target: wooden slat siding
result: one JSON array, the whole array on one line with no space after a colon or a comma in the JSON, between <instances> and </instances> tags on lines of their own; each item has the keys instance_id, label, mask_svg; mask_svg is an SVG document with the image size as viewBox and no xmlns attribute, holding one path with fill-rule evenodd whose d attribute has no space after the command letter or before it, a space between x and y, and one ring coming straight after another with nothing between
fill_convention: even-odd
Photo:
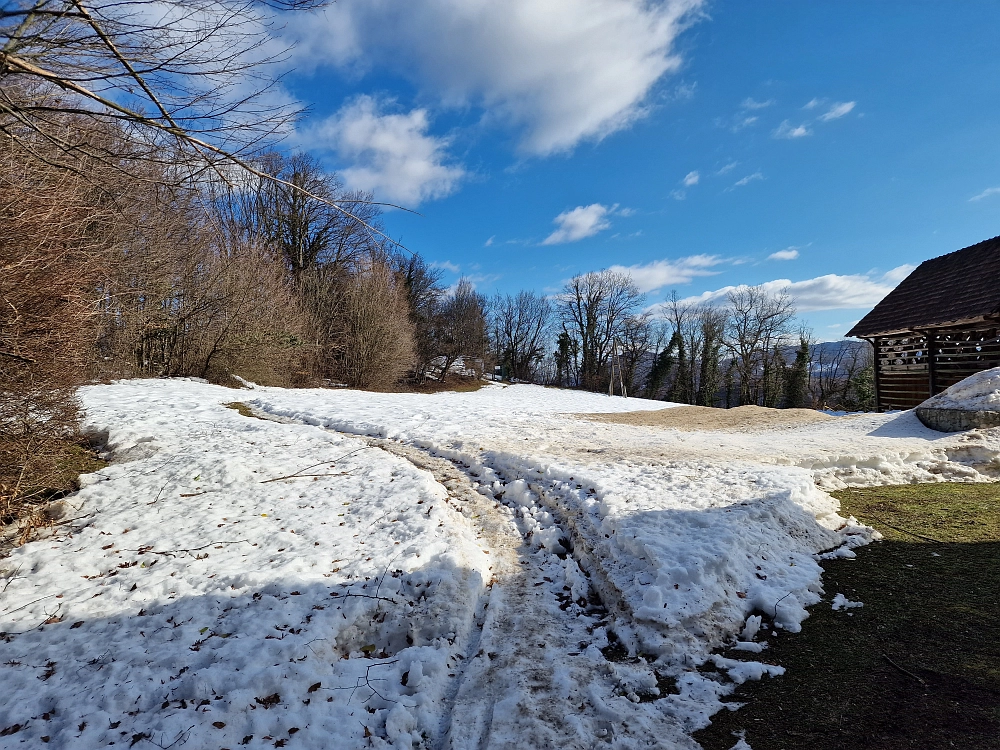
<instances>
[{"instance_id":1,"label":"wooden slat siding","mask_svg":"<svg viewBox=\"0 0 1000 750\"><path fill-rule=\"evenodd\" d=\"M911 334L877 337L872 340L876 354L878 407L880 411L913 408L928 398L978 372L1000 366L1000 326L979 324L965 329L951 327L927 331L927 335ZM931 352L933 352L933 379L931 375Z\"/></svg>"},{"instance_id":2,"label":"wooden slat siding","mask_svg":"<svg viewBox=\"0 0 1000 750\"><path fill-rule=\"evenodd\" d=\"M938 393L968 377L978 372L1000 366L1000 328L993 326L985 328L971 328L967 330L946 330L936 331L933 335L934 342L940 351L936 360L937 379L935 393Z\"/></svg>"},{"instance_id":3,"label":"wooden slat siding","mask_svg":"<svg viewBox=\"0 0 1000 750\"><path fill-rule=\"evenodd\" d=\"M877 337L874 342L878 376L878 405L880 411L912 408L928 398L929 394L928 376L927 337L917 334L901 336Z\"/></svg>"}]
</instances>

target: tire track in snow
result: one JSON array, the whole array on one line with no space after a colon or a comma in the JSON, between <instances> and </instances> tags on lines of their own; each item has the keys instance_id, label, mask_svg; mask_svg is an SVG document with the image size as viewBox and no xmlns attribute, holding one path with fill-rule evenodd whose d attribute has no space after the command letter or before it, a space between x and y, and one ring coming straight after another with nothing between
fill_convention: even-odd
<instances>
[{"instance_id":1,"label":"tire track in snow","mask_svg":"<svg viewBox=\"0 0 1000 750\"><path fill-rule=\"evenodd\" d=\"M697 748L678 722L651 702L640 703L635 691L650 687L651 670L643 660L636 664L615 664L606 660L600 649L608 645L606 611L602 606L584 608L572 602L565 585L567 563L545 549L533 546L507 507L482 493L459 461L433 455L430 451L386 439L367 437L367 441L431 473L457 503L456 510L476 522L482 546L490 551L494 576L476 609L475 631L467 637L468 654L452 688L451 707L442 732L441 750L495 750L521 748L665 747Z\"/></svg>"}]
</instances>

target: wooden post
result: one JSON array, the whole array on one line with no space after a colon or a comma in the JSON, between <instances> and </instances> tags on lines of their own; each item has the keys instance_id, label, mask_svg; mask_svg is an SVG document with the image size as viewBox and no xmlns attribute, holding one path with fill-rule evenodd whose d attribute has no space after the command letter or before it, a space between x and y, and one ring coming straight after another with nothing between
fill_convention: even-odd
<instances>
[{"instance_id":1,"label":"wooden post","mask_svg":"<svg viewBox=\"0 0 1000 750\"><path fill-rule=\"evenodd\" d=\"M609 390L609 397L613 397L614 370L614 347L615 343L613 340L613 348L611 356L609 363L610 367Z\"/></svg>"},{"instance_id":2,"label":"wooden post","mask_svg":"<svg viewBox=\"0 0 1000 750\"><path fill-rule=\"evenodd\" d=\"M873 368L875 387L876 413L882 413L881 396L880 358L879 344L879 340L877 336L869 340L873 347Z\"/></svg>"},{"instance_id":3,"label":"wooden post","mask_svg":"<svg viewBox=\"0 0 1000 750\"><path fill-rule=\"evenodd\" d=\"M933 330L924 332L926 340L926 350L928 366L928 377L929 397L933 397L937 393L936 362L938 354L938 348L935 343Z\"/></svg>"}]
</instances>

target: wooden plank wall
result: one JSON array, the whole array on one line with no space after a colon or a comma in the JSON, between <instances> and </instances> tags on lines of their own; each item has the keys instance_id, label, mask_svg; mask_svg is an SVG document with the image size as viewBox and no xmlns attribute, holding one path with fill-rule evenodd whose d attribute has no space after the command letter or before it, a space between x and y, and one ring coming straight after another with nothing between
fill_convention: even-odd
<instances>
[{"instance_id":1,"label":"wooden plank wall","mask_svg":"<svg viewBox=\"0 0 1000 750\"><path fill-rule=\"evenodd\" d=\"M917 406L931 395L931 366L934 372L934 395L974 373L1000 366L1000 328L995 326L990 328L944 329L928 332L928 336L913 334L902 336L880 337L875 340L877 365L879 369L879 403L882 410L908 409Z\"/></svg>"},{"instance_id":2,"label":"wooden plank wall","mask_svg":"<svg viewBox=\"0 0 1000 750\"><path fill-rule=\"evenodd\" d=\"M929 397L929 375L926 337L921 335L894 336L876 338L876 362L879 369L878 385L880 410L911 409Z\"/></svg>"},{"instance_id":3,"label":"wooden plank wall","mask_svg":"<svg viewBox=\"0 0 1000 750\"><path fill-rule=\"evenodd\" d=\"M980 371L1000 366L1000 329L995 327L986 329L940 332L934 333L935 363L935 393L939 392L973 374Z\"/></svg>"}]
</instances>

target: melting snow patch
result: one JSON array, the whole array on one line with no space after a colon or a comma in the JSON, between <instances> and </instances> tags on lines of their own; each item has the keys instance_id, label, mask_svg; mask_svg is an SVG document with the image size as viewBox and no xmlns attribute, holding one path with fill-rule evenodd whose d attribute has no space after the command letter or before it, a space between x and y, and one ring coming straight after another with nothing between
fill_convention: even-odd
<instances>
[{"instance_id":1,"label":"melting snow patch","mask_svg":"<svg viewBox=\"0 0 1000 750\"><path fill-rule=\"evenodd\" d=\"M849 600L841 593L837 593L832 602L832 608L834 611L838 611L842 609L846 609L864 607L863 603Z\"/></svg>"}]
</instances>

